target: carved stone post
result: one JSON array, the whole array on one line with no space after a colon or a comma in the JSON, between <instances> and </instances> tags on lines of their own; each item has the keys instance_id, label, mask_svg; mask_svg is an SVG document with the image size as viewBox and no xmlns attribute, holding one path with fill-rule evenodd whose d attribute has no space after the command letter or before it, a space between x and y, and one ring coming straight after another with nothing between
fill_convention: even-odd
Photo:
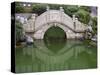
<instances>
[{"instance_id":1,"label":"carved stone post","mask_svg":"<svg viewBox=\"0 0 100 75\"><path fill-rule=\"evenodd\" d=\"M64 11L63 7L60 7L60 11L63 12L64 12Z\"/></svg>"},{"instance_id":2,"label":"carved stone post","mask_svg":"<svg viewBox=\"0 0 100 75\"><path fill-rule=\"evenodd\" d=\"M73 18L73 22L75 22L75 16L74 14L72 20Z\"/></svg>"},{"instance_id":3,"label":"carved stone post","mask_svg":"<svg viewBox=\"0 0 100 75\"><path fill-rule=\"evenodd\" d=\"M63 20L63 16L61 15L65 12L64 11L63 7L58 8L60 9L61 13L60 14L60 19L62 23Z\"/></svg>"},{"instance_id":4,"label":"carved stone post","mask_svg":"<svg viewBox=\"0 0 100 75\"><path fill-rule=\"evenodd\" d=\"M46 16L46 21L49 21L50 19L50 14L49 12ZM46 6L46 11L49 11L50 9L50 7L48 6ZM49 25L48 23L47 25Z\"/></svg>"},{"instance_id":5,"label":"carved stone post","mask_svg":"<svg viewBox=\"0 0 100 75\"><path fill-rule=\"evenodd\" d=\"M37 15L38 14L32 14L31 18L33 21L33 31L35 31L35 22Z\"/></svg>"},{"instance_id":6,"label":"carved stone post","mask_svg":"<svg viewBox=\"0 0 100 75\"><path fill-rule=\"evenodd\" d=\"M75 23L74 28L76 31L76 27L78 23L78 18L75 18Z\"/></svg>"},{"instance_id":7,"label":"carved stone post","mask_svg":"<svg viewBox=\"0 0 100 75\"><path fill-rule=\"evenodd\" d=\"M76 32L76 30L77 18L76 19L74 14L73 16L72 20L73 18L73 23L74 29ZM78 33L75 32L75 40L77 38L76 34Z\"/></svg>"},{"instance_id":8,"label":"carved stone post","mask_svg":"<svg viewBox=\"0 0 100 75\"><path fill-rule=\"evenodd\" d=\"M77 26L78 22L78 18L75 18L75 23L74 28L76 32L77 30L76 28L78 25ZM75 33L75 37L77 40L77 35L76 34L78 33Z\"/></svg>"},{"instance_id":9,"label":"carved stone post","mask_svg":"<svg viewBox=\"0 0 100 75\"><path fill-rule=\"evenodd\" d=\"M51 9L50 8L49 6L46 6L46 9L47 11Z\"/></svg>"}]
</instances>

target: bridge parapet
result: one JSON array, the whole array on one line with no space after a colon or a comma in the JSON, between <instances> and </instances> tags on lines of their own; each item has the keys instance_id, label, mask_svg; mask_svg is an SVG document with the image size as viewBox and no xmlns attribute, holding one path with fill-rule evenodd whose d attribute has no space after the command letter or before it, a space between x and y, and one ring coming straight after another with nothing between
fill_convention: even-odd
<instances>
[{"instance_id":1,"label":"bridge parapet","mask_svg":"<svg viewBox=\"0 0 100 75\"><path fill-rule=\"evenodd\" d=\"M32 14L31 18L26 22L23 26L25 32L32 32L33 37L37 39L43 39L45 33L49 28L53 26L57 26L63 29L65 32L67 36L67 38L70 38L83 37L83 34L80 33L83 33L87 28L87 26L86 26L82 23L79 21L78 22L78 18L74 17L76 16L74 14L72 18L66 14L65 15L64 11L62 7L60 7L60 10L50 10L48 6L47 8L47 11L42 14L39 16L35 15L37 14Z\"/></svg>"},{"instance_id":2,"label":"bridge parapet","mask_svg":"<svg viewBox=\"0 0 100 75\"><path fill-rule=\"evenodd\" d=\"M46 24L51 23L58 23L66 25L73 29L74 29L73 22L72 18L67 15L64 13L58 10L49 10L45 12L39 16L37 18L35 22L35 28L37 31L38 27L40 27Z\"/></svg>"},{"instance_id":3,"label":"bridge parapet","mask_svg":"<svg viewBox=\"0 0 100 75\"><path fill-rule=\"evenodd\" d=\"M87 27L85 27L87 26L79 21L78 22L78 18L76 18L75 23L76 26L75 31L81 31L79 32L84 31L85 31Z\"/></svg>"},{"instance_id":4,"label":"bridge parapet","mask_svg":"<svg viewBox=\"0 0 100 75\"><path fill-rule=\"evenodd\" d=\"M37 17L37 15L36 14L32 14L31 18L23 25L23 27L26 33L27 32L34 32L41 28L45 25L49 25L51 23L59 23L68 27L75 31L84 31L86 28L86 26L75 18L75 15L73 15L73 18L72 18L65 14L63 9L60 7L60 11L58 10L49 10L49 6L47 10L47 11L42 14L41 15Z\"/></svg>"}]
</instances>

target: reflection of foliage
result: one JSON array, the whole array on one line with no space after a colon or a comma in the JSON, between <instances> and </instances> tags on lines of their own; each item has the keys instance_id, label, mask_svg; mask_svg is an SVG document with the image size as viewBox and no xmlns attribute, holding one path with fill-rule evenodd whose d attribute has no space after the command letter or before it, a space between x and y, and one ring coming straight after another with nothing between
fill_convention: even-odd
<instances>
[{"instance_id":1,"label":"reflection of foliage","mask_svg":"<svg viewBox=\"0 0 100 75\"><path fill-rule=\"evenodd\" d=\"M80 21L86 24L88 24L90 20L91 16L90 18L90 13L82 9L80 9L80 11L79 9L77 13L76 11L76 16L78 17Z\"/></svg>"},{"instance_id":2,"label":"reflection of foliage","mask_svg":"<svg viewBox=\"0 0 100 75\"><path fill-rule=\"evenodd\" d=\"M92 26L94 33L98 34L97 33L97 17L93 17L95 18L92 18L93 25Z\"/></svg>"},{"instance_id":3,"label":"reflection of foliage","mask_svg":"<svg viewBox=\"0 0 100 75\"><path fill-rule=\"evenodd\" d=\"M15 30L16 34L16 43L20 41L22 36L23 36L23 32L22 34L23 31L22 24L18 21L15 22L16 28L16 32Z\"/></svg>"}]
</instances>

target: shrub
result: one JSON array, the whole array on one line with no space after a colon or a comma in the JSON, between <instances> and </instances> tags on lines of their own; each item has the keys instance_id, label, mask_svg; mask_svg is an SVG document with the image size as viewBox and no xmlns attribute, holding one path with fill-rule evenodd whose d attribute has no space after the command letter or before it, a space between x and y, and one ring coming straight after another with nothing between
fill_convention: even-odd
<instances>
[{"instance_id":1,"label":"shrub","mask_svg":"<svg viewBox=\"0 0 100 75\"><path fill-rule=\"evenodd\" d=\"M15 22L16 28L15 27L16 32L15 30L16 38L16 44L18 41L19 43L23 35L23 31L22 24L18 21Z\"/></svg>"},{"instance_id":2,"label":"shrub","mask_svg":"<svg viewBox=\"0 0 100 75\"><path fill-rule=\"evenodd\" d=\"M65 6L64 4L63 8L64 6L64 12L67 14L72 17L72 15L76 13L78 10L78 6L73 6L69 5Z\"/></svg>"},{"instance_id":3,"label":"shrub","mask_svg":"<svg viewBox=\"0 0 100 75\"><path fill-rule=\"evenodd\" d=\"M75 13L76 17L78 17L79 21L84 22L82 23L88 24L91 18L90 13L82 9L79 9L78 12Z\"/></svg>"},{"instance_id":4,"label":"shrub","mask_svg":"<svg viewBox=\"0 0 100 75\"><path fill-rule=\"evenodd\" d=\"M97 34L97 17L93 17L92 20L93 23L92 28L93 28L94 34Z\"/></svg>"},{"instance_id":5,"label":"shrub","mask_svg":"<svg viewBox=\"0 0 100 75\"><path fill-rule=\"evenodd\" d=\"M21 3L16 3L15 10L16 13L24 13L24 9L25 11L24 7L19 4Z\"/></svg>"},{"instance_id":6,"label":"shrub","mask_svg":"<svg viewBox=\"0 0 100 75\"><path fill-rule=\"evenodd\" d=\"M33 13L37 13L39 15L46 11L46 4L33 4L32 7L32 11Z\"/></svg>"},{"instance_id":7,"label":"shrub","mask_svg":"<svg viewBox=\"0 0 100 75\"><path fill-rule=\"evenodd\" d=\"M91 8L87 6L80 6L79 9L82 9L90 13L91 12Z\"/></svg>"}]
</instances>

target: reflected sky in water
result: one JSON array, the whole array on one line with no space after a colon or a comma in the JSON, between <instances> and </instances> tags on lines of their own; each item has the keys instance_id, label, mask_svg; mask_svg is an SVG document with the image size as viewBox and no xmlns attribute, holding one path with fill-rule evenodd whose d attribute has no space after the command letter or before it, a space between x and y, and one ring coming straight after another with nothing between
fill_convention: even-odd
<instances>
[{"instance_id":1,"label":"reflected sky in water","mask_svg":"<svg viewBox=\"0 0 100 75\"><path fill-rule=\"evenodd\" d=\"M64 70L81 69L96 68L97 66L97 48L92 46L89 46L85 44L80 41L76 40L64 40L58 39L60 40L35 40L33 45L16 48L16 71L17 73L30 72L34 72L51 71Z\"/></svg>"}]
</instances>

